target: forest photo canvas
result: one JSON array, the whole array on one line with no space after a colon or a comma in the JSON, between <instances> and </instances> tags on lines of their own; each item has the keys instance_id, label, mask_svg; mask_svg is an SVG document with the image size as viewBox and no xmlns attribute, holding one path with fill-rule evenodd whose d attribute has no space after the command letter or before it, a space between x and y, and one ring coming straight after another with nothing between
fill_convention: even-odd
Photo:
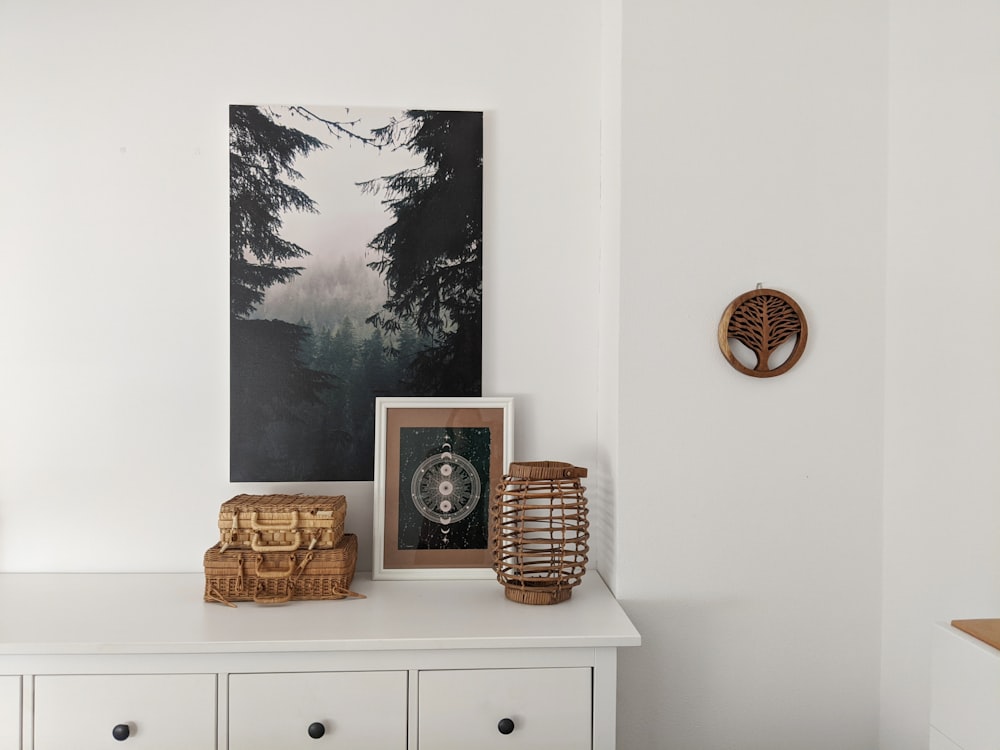
<instances>
[{"instance_id":1,"label":"forest photo canvas","mask_svg":"<svg viewBox=\"0 0 1000 750\"><path fill-rule=\"evenodd\" d=\"M375 397L480 396L482 351L482 214L483 112L288 105L232 105L229 112L230 184L230 480L238 482L371 481L373 477Z\"/></svg>"}]
</instances>

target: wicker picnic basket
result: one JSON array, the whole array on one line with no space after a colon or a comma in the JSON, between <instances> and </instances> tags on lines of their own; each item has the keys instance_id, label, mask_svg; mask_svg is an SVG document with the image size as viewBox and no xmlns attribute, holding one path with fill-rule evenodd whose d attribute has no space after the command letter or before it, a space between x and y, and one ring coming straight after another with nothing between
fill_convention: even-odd
<instances>
[{"instance_id":1,"label":"wicker picnic basket","mask_svg":"<svg viewBox=\"0 0 1000 750\"><path fill-rule=\"evenodd\" d=\"M330 600L351 597L364 598L350 590L356 567L358 547L356 534L344 534L333 549L300 549L284 552L256 552L252 550L236 549L223 550L220 542L207 550L204 556L205 580L204 600L230 604L235 601L250 601L262 604L278 604L294 600Z\"/></svg>"},{"instance_id":2,"label":"wicker picnic basket","mask_svg":"<svg viewBox=\"0 0 1000 750\"><path fill-rule=\"evenodd\" d=\"M497 486L490 508L492 565L500 583L504 585L506 598L524 604L554 604L568 600L585 573L589 549L588 513L584 487L579 479L587 476L587 469L560 461L512 462L507 473Z\"/></svg>"},{"instance_id":3,"label":"wicker picnic basket","mask_svg":"<svg viewBox=\"0 0 1000 750\"><path fill-rule=\"evenodd\" d=\"M230 549L248 549L258 552L287 552L299 549L334 549L343 537L347 505L345 496L289 495L282 494L264 495L241 494L221 504L218 520L221 552Z\"/></svg>"}]
</instances>

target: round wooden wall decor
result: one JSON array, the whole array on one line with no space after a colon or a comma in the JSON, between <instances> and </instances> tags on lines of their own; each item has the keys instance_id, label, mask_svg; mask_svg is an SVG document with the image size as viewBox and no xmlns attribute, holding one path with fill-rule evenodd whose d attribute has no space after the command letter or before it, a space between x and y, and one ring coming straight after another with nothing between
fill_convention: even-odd
<instances>
[{"instance_id":1,"label":"round wooden wall decor","mask_svg":"<svg viewBox=\"0 0 1000 750\"><path fill-rule=\"evenodd\" d=\"M803 353L807 339L807 323L800 307L791 297L777 290L759 288L735 298L726 309L719 324L718 334L719 344L723 354L734 368L747 375L760 378L777 376L786 372L794 366ZM746 348L757 360L754 366L745 365L734 353L732 345L734 341ZM771 359L775 351L794 338L789 355L781 362L772 366Z\"/></svg>"}]
</instances>

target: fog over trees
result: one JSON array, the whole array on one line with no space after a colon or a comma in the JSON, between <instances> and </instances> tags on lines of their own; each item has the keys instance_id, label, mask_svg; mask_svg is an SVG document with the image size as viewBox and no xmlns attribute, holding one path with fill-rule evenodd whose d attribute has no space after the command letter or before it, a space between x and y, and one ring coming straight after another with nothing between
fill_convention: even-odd
<instances>
[{"instance_id":1,"label":"fog over trees","mask_svg":"<svg viewBox=\"0 0 1000 750\"><path fill-rule=\"evenodd\" d=\"M375 126L353 119L332 119L306 108L233 107L230 115L231 213L231 480L236 481L371 480L374 460L374 398L381 395L481 395L482 264L482 113L421 111L397 112ZM334 233L291 223L298 214L318 215L348 206L352 193L328 194L321 190L322 179L338 176L332 168L303 175L313 154L347 148L375 155L390 150L410 152L410 164L384 175L377 171L381 162L372 158L369 177L345 185L352 191L378 197L384 214L373 231L350 218Z\"/></svg>"}]
</instances>

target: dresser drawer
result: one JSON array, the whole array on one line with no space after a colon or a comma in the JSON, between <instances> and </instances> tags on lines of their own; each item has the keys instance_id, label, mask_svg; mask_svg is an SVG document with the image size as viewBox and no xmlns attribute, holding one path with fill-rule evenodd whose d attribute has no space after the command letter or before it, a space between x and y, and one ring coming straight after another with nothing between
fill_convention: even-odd
<instances>
[{"instance_id":1,"label":"dresser drawer","mask_svg":"<svg viewBox=\"0 0 1000 750\"><path fill-rule=\"evenodd\" d=\"M6 749L10 748L15 749L20 747L21 707L21 677L17 675L11 676L0 675L0 748Z\"/></svg>"},{"instance_id":2,"label":"dresser drawer","mask_svg":"<svg viewBox=\"0 0 1000 750\"><path fill-rule=\"evenodd\" d=\"M216 750L216 676L212 674L165 674L161 675L43 675L34 677L34 750L95 750L131 746L116 741L115 733L128 734L124 739L145 750Z\"/></svg>"},{"instance_id":3,"label":"dresser drawer","mask_svg":"<svg viewBox=\"0 0 1000 750\"><path fill-rule=\"evenodd\" d=\"M419 676L418 738L421 750L590 750L592 734L592 673L590 668L534 668L528 669L438 670L420 671Z\"/></svg>"},{"instance_id":4,"label":"dresser drawer","mask_svg":"<svg viewBox=\"0 0 1000 750\"><path fill-rule=\"evenodd\" d=\"M407 673L403 671L372 671L364 672L233 674L229 675L229 750L286 750L351 747L384 750L405 750L407 746Z\"/></svg>"}]
</instances>

